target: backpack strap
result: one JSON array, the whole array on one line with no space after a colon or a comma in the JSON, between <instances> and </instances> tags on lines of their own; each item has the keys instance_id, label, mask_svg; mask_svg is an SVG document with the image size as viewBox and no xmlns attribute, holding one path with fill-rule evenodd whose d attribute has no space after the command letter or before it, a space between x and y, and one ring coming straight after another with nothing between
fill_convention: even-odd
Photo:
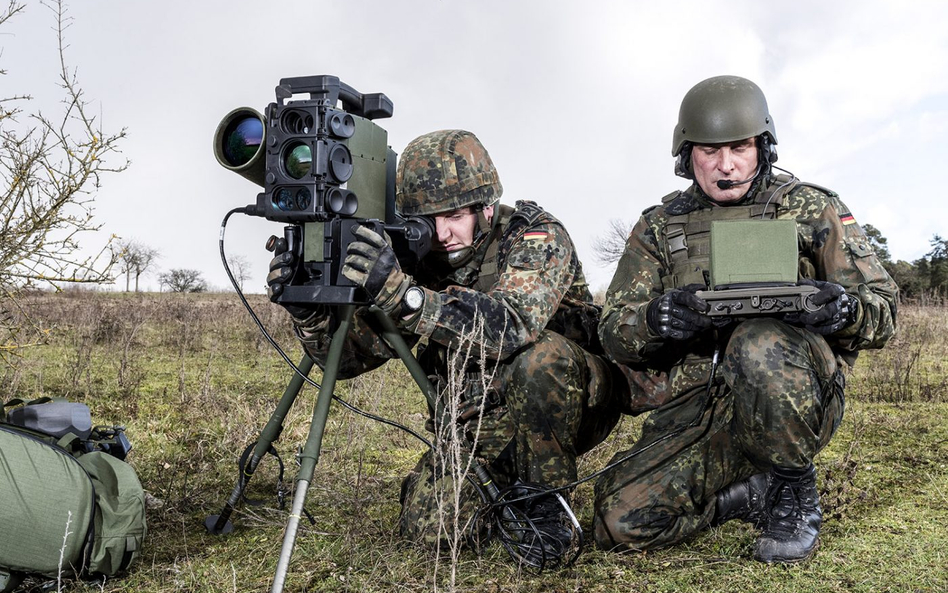
<instances>
[{"instance_id":1,"label":"backpack strap","mask_svg":"<svg viewBox=\"0 0 948 593\"><path fill-rule=\"evenodd\" d=\"M478 272L478 286L485 286L484 290L493 285L499 272L497 264L500 240L501 235L515 213L514 209L502 205L496 210L499 217L497 224L492 225L490 235L487 239L488 243L483 259L481 261Z\"/></svg>"}]
</instances>

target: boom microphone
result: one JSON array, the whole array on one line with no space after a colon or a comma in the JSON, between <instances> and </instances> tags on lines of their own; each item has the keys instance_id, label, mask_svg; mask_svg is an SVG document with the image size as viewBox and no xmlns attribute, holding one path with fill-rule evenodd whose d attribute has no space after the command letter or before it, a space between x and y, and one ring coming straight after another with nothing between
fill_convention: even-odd
<instances>
[{"instance_id":1,"label":"boom microphone","mask_svg":"<svg viewBox=\"0 0 948 593\"><path fill-rule=\"evenodd\" d=\"M740 181L726 180L718 180L716 183L717 187L722 190L727 190L733 187L749 183L755 179L759 173L761 169L761 165L759 163L753 176L744 180Z\"/></svg>"}]
</instances>

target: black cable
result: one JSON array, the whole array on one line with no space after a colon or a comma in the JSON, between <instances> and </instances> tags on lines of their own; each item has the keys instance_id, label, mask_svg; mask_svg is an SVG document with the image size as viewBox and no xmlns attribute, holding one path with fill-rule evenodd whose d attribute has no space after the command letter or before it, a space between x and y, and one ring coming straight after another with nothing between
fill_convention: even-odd
<instances>
[{"instance_id":1,"label":"black cable","mask_svg":"<svg viewBox=\"0 0 948 593\"><path fill-rule=\"evenodd\" d=\"M772 168L779 170L790 176L790 179L782 184L772 191L770 197L765 204L761 214L761 220L764 220L767 208L774 197L780 190L789 185L799 179L791 172L775 165L771 165Z\"/></svg>"}]
</instances>

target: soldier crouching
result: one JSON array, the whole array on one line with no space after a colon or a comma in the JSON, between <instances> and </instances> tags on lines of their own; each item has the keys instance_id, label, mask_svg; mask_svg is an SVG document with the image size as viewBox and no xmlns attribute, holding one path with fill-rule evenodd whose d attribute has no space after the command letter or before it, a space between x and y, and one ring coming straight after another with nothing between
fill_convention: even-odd
<instances>
[{"instance_id":1,"label":"soldier crouching","mask_svg":"<svg viewBox=\"0 0 948 593\"><path fill-rule=\"evenodd\" d=\"M650 549L675 544L712 525L739 518L761 529L753 555L763 562L795 562L807 559L816 547L822 519L813 460L839 427L844 407L844 377L861 349L882 347L894 332L898 289L879 262L851 213L834 192L774 172L776 134L762 91L748 79L724 75L703 81L690 90L683 100L673 145L677 174L695 181L687 190L667 195L662 204L645 211L630 235L606 299L600 334L606 353L618 363L644 365L669 372L669 389L663 402L647 417L641 437L630 451L617 454L615 460L628 459L601 477L596 486L595 534L598 545L607 549ZM795 219L799 259L799 282L813 285L819 310L753 318L726 325L712 323L708 303L694 294L707 286L709 231L711 220Z\"/></svg>"},{"instance_id":2,"label":"soldier crouching","mask_svg":"<svg viewBox=\"0 0 948 593\"><path fill-rule=\"evenodd\" d=\"M572 242L563 224L532 202L521 201L514 208L498 203L503 188L489 155L473 133L448 129L421 136L408 144L398 163L396 202L402 216L431 216L437 233L432 250L410 275L403 271L384 238L365 227L356 231L360 239L350 245L342 274L364 288L376 305L393 319L410 346L420 341L418 359L425 372L442 389L451 382L451 364L466 347L469 333L476 332L469 365L458 372L465 373L459 422L467 438L465 444L485 464L500 488L521 482L552 489L576 479L576 458L603 440L619 419L619 402L630 393L624 374L600 355L596 328L599 311L594 305ZM445 471L434 452L428 451L402 483L400 529L404 537L434 545L448 535L443 528L456 509L437 492L453 492L453 472ZM346 338L339 376L344 379L374 369L395 356L379 335L367 310L359 309ZM304 348L320 366L325 362L330 340L331 315L323 308L289 308ZM556 528L563 523L563 508L552 498L552 504L534 506L538 521L552 525L553 537L570 537L569 532ZM482 502L467 481L461 487L461 526ZM286 281L292 260L282 253L271 261L270 287Z\"/></svg>"}]
</instances>

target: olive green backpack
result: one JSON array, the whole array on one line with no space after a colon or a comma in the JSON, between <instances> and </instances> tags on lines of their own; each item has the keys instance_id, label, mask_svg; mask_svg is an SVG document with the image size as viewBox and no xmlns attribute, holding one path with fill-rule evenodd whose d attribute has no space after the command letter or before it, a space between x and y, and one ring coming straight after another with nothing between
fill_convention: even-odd
<instances>
[{"instance_id":1,"label":"olive green backpack","mask_svg":"<svg viewBox=\"0 0 948 593\"><path fill-rule=\"evenodd\" d=\"M121 427L93 427L88 407L82 404L42 399L25 405L17 399L0 409L0 570L0 593L14 590L25 576L54 578L77 575L85 577L112 576L126 569L138 556L146 533L144 491L133 469L123 460L131 447Z\"/></svg>"}]
</instances>

